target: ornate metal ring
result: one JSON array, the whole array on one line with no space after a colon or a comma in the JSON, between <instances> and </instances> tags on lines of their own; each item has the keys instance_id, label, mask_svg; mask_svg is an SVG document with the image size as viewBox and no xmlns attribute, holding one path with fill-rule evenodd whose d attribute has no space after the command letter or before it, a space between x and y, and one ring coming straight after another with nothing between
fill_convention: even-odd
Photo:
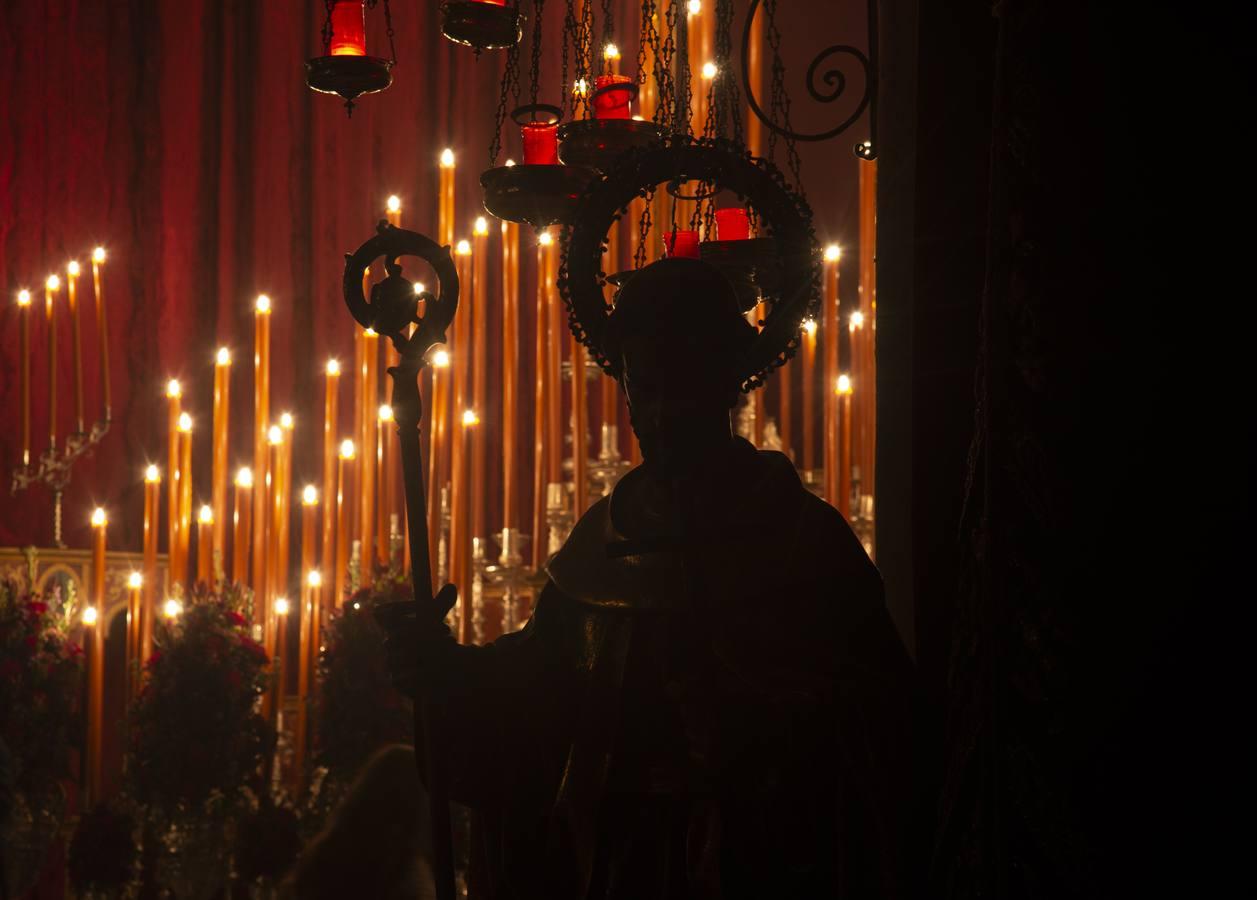
<instances>
[{"instance_id":1,"label":"ornate metal ring","mask_svg":"<svg viewBox=\"0 0 1257 900\"><path fill-rule=\"evenodd\" d=\"M562 119L562 109L554 104L536 103L518 106L509 115L516 125L521 126L538 122L538 114L543 113L547 114L548 121L543 121L542 124L549 125L557 125Z\"/></svg>"}]
</instances>

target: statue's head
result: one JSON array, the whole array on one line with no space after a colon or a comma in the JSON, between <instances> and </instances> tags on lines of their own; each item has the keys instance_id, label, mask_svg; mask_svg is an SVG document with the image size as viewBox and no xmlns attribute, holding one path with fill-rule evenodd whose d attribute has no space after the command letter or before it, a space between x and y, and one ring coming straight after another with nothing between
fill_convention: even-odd
<instances>
[{"instance_id":1,"label":"statue's head","mask_svg":"<svg viewBox=\"0 0 1257 900\"><path fill-rule=\"evenodd\" d=\"M729 413L738 401L741 365L757 333L739 311L732 284L715 268L698 260L678 258L658 261L634 274L621 291L609 320L604 345L605 353L620 365L622 386L627 396L632 425L647 463L664 473L696 462L716 442L730 440Z\"/></svg>"}]
</instances>

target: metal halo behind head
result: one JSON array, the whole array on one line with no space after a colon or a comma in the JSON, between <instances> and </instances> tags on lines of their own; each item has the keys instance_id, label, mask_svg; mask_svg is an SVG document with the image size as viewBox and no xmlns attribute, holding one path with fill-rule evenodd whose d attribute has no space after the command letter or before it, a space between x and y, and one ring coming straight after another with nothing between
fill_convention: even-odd
<instances>
[{"instance_id":1,"label":"metal halo behind head","mask_svg":"<svg viewBox=\"0 0 1257 900\"><path fill-rule=\"evenodd\" d=\"M607 374L618 377L618 362L604 356L602 341L609 313L602 289L607 277L601 270L603 243L609 230L633 199L644 196L653 188L680 178L710 183L735 193L756 210L762 227L775 243L781 278L763 295L770 308L764 326L740 368L741 389L746 392L762 385L768 374L791 358L798 348L803 319L817 314L820 300L821 252L813 229L811 208L770 161L753 157L732 142L672 135L659 145L627 151L603 176L589 185L564 235L558 285L569 312L569 327Z\"/></svg>"},{"instance_id":2,"label":"metal halo behind head","mask_svg":"<svg viewBox=\"0 0 1257 900\"><path fill-rule=\"evenodd\" d=\"M356 321L365 328L371 328L389 338L403 358L420 360L432 345L445 342L447 329L457 308L460 287L457 272L448 246L441 246L423 234L398 228L381 220L375 235L346 257L342 288L346 305ZM435 295L425 291L420 295L414 295L412 284L401 276L395 261L400 256L415 256L429 263L436 273L439 293ZM369 303L363 292L363 271L381 256L385 258L388 277L372 289L373 299ZM415 313L419 298L425 301L424 316L418 317ZM419 326L409 338L405 335L405 327L413 322Z\"/></svg>"}]
</instances>

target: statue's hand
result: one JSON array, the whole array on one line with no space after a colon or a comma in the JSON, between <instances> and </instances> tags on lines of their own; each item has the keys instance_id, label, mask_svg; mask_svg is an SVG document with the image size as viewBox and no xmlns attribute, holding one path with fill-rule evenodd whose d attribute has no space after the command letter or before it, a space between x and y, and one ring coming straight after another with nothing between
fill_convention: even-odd
<instances>
[{"instance_id":1,"label":"statue's hand","mask_svg":"<svg viewBox=\"0 0 1257 900\"><path fill-rule=\"evenodd\" d=\"M422 611L416 601L385 604L375 608L374 613L376 620L386 632L385 647L387 669L395 688L414 700L423 687L434 682L433 673L440 665L444 649L456 643L444 621L445 616L457 601L457 588L452 584L446 584Z\"/></svg>"}]
</instances>

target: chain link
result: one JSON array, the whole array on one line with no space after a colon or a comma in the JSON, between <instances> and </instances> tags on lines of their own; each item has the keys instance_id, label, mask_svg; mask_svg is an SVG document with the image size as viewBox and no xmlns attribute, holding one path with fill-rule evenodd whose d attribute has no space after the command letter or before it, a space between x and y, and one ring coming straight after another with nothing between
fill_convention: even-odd
<instances>
[{"instance_id":1,"label":"chain link","mask_svg":"<svg viewBox=\"0 0 1257 900\"><path fill-rule=\"evenodd\" d=\"M532 39L531 56L530 91L530 103L534 105L538 103L539 85L539 78L541 67L541 55L545 0L535 0L533 17L534 23ZM518 92L518 80L515 88Z\"/></svg>"},{"instance_id":2,"label":"chain link","mask_svg":"<svg viewBox=\"0 0 1257 900\"><path fill-rule=\"evenodd\" d=\"M564 23L562 31L561 66L560 106L569 119L573 119L575 115L573 93L569 77L569 45L575 42L577 29L575 11L574 0L566 0Z\"/></svg>"},{"instance_id":3,"label":"chain link","mask_svg":"<svg viewBox=\"0 0 1257 900\"><path fill-rule=\"evenodd\" d=\"M330 55L330 47L333 34L332 21L332 12L334 4L334 0L325 0L326 15L322 30L322 36L324 51L324 55Z\"/></svg>"},{"instance_id":4,"label":"chain link","mask_svg":"<svg viewBox=\"0 0 1257 900\"><path fill-rule=\"evenodd\" d=\"M615 42L615 34L612 4L613 0L602 0L603 19L602 28L602 42L598 52L602 59L602 70L604 74L610 74L611 68L611 62L605 55L606 47ZM587 0L587 8L591 1Z\"/></svg>"},{"instance_id":5,"label":"chain link","mask_svg":"<svg viewBox=\"0 0 1257 900\"><path fill-rule=\"evenodd\" d=\"M781 124L788 131L792 131L790 119L791 100L785 88L785 69L780 50L781 36L776 21L777 0L765 0L766 30L772 54L771 69L772 76L771 85L770 117ZM792 136L785 136L785 142L788 168L794 180L795 187L802 195L801 161L797 148L797 142ZM774 158L778 135L774 129L769 129L768 154L770 159Z\"/></svg>"},{"instance_id":6,"label":"chain link","mask_svg":"<svg viewBox=\"0 0 1257 900\"><path fill-rule=\"evenodd\" d=\"M489 168L495 168L502 144L502 131L507 113L508 98L512 96L517 107L520 89L519 82L519 45L515 44L508 48L500 85L499 100L495 116L495 126L489 149Z\"/></svg>"}]
</instances>

